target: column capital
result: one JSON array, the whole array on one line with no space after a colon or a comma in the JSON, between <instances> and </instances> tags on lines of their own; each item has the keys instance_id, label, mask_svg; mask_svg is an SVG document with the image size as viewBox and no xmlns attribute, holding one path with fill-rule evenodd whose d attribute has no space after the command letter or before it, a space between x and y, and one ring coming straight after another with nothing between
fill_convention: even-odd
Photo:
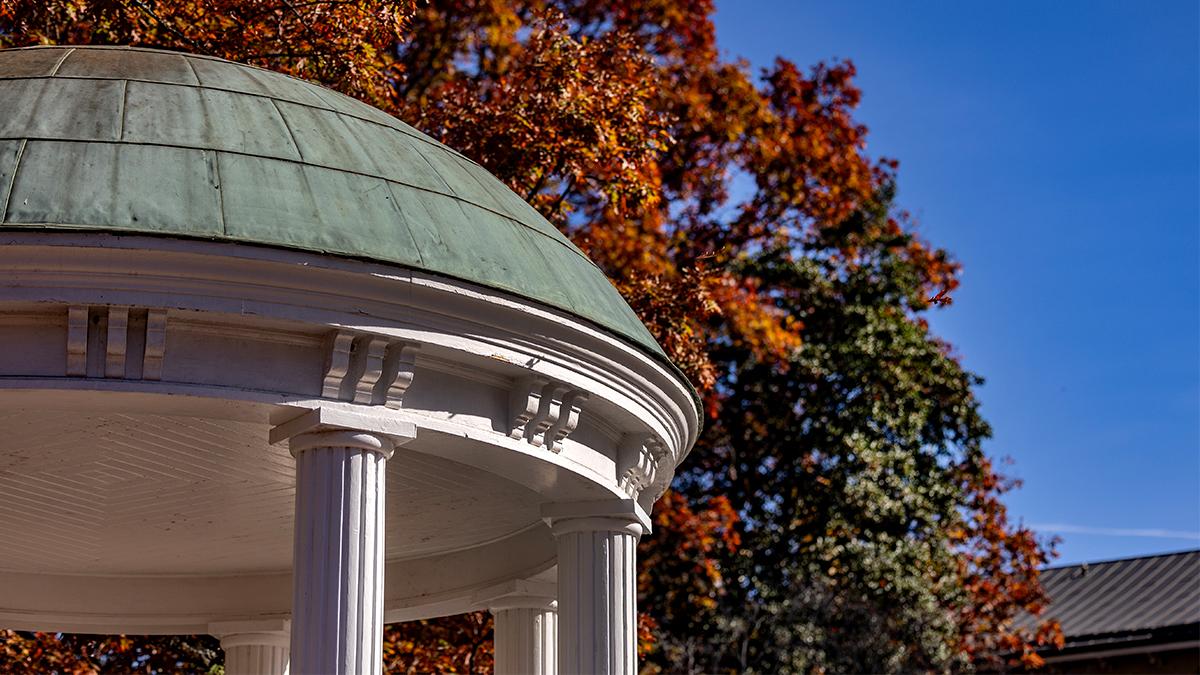
<instances>
[{"instance_id":1,"label":"column capital","mask_svg":"<svg viewBox=\"0 0 1200 675\"><path fill-rule=\"evenodd\" d=\"M578 502L565 502L542 504L541 516L550 527L555 536L578 531L603 531L624 532L639 537L651 531L651 521L649 515L635 499L615 499Z\"/></svg>"},{"instance_id":2,"label":"column capital","mask_svg":"<svg viewBox=\"0 0 1200 675\"><path fill-rule=\"evenodd\" d=\"M207 633L217 638L226 646L226 641L230 640L230 646L234 646L246 644L275 644L281 636L281 646L287 647L290 636L291 620L283 618L273 618L269 619L255 619L209 622Z\"/></svg>"},{"instance_id":3,"label":"column capital","mask_svg":"<svg viewBox=\"0 0 1200 675\"><path fill-rule=\"evenodd\" d=\"M307 434L337 431L367 434L388 442L395 448L416 438L416 425L409 422L373 415L369 415L327 406L305 410L284 421L272 420L277 424L270 429L268 440L272 445L291 440L294 447L296 437ZM357 444L347 446L370 449Z\"/></svg>"},{"instance_id":4,"label":"column capital","mask_svg":"<svg viewBox=\"0 0 1200 675\"><path fill-rule=\"evenodd\" d=\"M320 429L302 433L290 438L289 443L290 452L294 457L307 450L318 448L349 448L376 452L386 459L391 458L396 444L389 438L380 434L344 429Z\"/></svg>"},{"instance_id":5,"label":"column capital","mask_svg":"<svg viewBox=\"0 0 1200 675\"><path fill-rule=\"evenodd\" d=\"M477 592L473 597L476 606L485 607L492 613L509 609L532 609L557 611L557 586L554 582L519 579L500 583Z\"/></svg>"}]
</instances>

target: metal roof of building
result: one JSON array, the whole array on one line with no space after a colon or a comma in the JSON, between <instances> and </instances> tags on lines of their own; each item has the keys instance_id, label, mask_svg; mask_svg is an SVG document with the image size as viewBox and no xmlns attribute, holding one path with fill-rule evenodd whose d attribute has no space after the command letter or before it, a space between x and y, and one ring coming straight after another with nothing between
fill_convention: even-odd
<instances>
[{"instance_id":1,"label":"metal roof of building","mask_svg":"<svg viewBox=\"0 0 1200 675\"><path fill-rule=\"evenodd\" d=\"M398 264L496 288L567 311L592 322L665 359L661 348L601 271L562 234L519 197L481 167L380 110L319 86L270 71L208 57L125 47L34 47L0 52L0 228L63 228L180 236L287 247Z\"/></svg>"},{"instance_id":2,"label":"metal roof of building","mask_svg":"<svg viewBox=\"0 0 1200 675\"><path fill-rule=\"evenodd\" d=\"M1050 568L1042 571L1041 580L1050 598L1050 604L1043 616L1058 619L1068 642L1111 634L1123 634L1200 623L1200 550Z\"/></svg>"}]
</instances>

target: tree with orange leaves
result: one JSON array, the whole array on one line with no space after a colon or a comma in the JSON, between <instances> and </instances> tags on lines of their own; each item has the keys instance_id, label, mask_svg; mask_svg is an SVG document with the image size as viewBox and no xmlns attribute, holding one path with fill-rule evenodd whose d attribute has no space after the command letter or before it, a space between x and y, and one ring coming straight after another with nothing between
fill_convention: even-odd
<instances>
[{"instance_id":1,"label":"tree with orange leaves","mask_svg":"<svg viewBox=\"0 0 1200 675\"><path fill-rule=\"evenodd\" d=\"M760 74L719 56L709 0L447 0L435 3L244 0L0 0L0 44L102 42L164 46L239 60L314 79L386 109L482 163L569 235L602 267L702 394L709 423L688 465L655 514L657 532L642 545L643 646L647 670L761 672L938 670L1037 665L1037 649L1061 638L1053 622L1030 634L1013 627L1018 612L1038 613L1046 601L1036 575L1050 552L1029 530L1009 524L1001 499L1007 486L980 448L989 433L973 393L979 382L930 331L923 317L952 298L959 268L945 252L920 239L894 199L895 162L865 155L867 130L853 118L860 96L848 61L804 68L780 59ZM488 618L470 615L391 628L386 651L393 672L488 670Z\"/></svg>"}]
</instances>

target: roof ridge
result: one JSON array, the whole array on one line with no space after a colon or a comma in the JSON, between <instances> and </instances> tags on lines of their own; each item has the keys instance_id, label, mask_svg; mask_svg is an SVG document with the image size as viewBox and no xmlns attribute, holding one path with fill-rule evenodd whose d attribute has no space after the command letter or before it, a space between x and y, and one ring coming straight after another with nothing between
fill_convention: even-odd
<instances>
[{"instance_id":1,"label":"roof ridge","mask_svg":"<svg viewBox=\"0 0 1200 675\"><path fill-rule=\"evenodd\" d=\"M1040 572L1078 568L1084 566L1092 566L1113 563L1125 562L1137 560L1171 556L1192 555L1200 557L1200 548L1182 550L1149 554L1136 555L1102 560L1093 560L1076 563L1047 566L1041 568Z\"/></svg>"}]
</instances>

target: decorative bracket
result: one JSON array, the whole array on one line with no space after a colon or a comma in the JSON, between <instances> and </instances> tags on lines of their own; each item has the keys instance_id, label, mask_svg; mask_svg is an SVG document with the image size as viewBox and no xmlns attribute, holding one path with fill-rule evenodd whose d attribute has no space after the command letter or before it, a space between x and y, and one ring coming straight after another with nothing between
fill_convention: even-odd
<instances>
[{"instance_id":1,"label":"decorative bracket","mask_svg":"<svg viewBox=\"0 0 1200 675\"><path fill-rule=\"evenodd\" d=\"M619 487L633 499L637 499L641 492L654 483L658 475L659 463L668 452L665 446L658 437L650 433L626 434L618 448L617 467L617 479Z\"/></svg>"},{"instance_id":2,"label":"decorative bracket","mask_svg":"<svg viewBox=\"0 0 1200 675\"><path fill-rule=\"evenodd\" d=\"M166 347L167 310L162 308L140 308L125 306L100 306L72 305L67 308L67 335L65 375L69 377L101 377L115 379L161 380Z\"/></svg>"},{"instance_id":3,"label":"decorative bracket","mask_svg":"<svg viewBox=\"0 0 1200 675\"><path fill-rule=\"evenodd\" d=\"M538 376L533 376L517 381L510 392L508 429L510 438L524 440L537 447L547 446L553 453L561 452L563 441L578 426L583 404L588 398L587 393Z\"/></svg>"},{"instance_id":4,"label":"decorative bracket","mask_svg":"<svg viewBox=\"0 0 1200 675\"><path fill-rule=\"evenodd\" d=\"M69 306L68 311L68 327L66 375L70 377L83 377L87 375L87 352L89 333L89 309L85 306Z\"/></svg>"},{"instance_id":5,"label":"decorative bracket","mask_svg":"<svg viewBox=\"0 0 1200 675\"><path fill-rule=\"evenodd\" d=\"M151 380L161 380L165 355L167 310L163 309L148 309L146 327L142 379Z\"/></svg>"},{"instance_id":6,"label":"decorative bracket","mask_svg":"<svg viewBox=\"0 0 1200 675\"><path fill-rule=\"evenodd\" d=\"M368 405L385 405L391 408L400 408L405 394L413 380L416 357L419 347L382 336L359 334L343 330L332 332L327 341L327 353L322 390L322 397Z\"/></svg>"}]
</instances>

